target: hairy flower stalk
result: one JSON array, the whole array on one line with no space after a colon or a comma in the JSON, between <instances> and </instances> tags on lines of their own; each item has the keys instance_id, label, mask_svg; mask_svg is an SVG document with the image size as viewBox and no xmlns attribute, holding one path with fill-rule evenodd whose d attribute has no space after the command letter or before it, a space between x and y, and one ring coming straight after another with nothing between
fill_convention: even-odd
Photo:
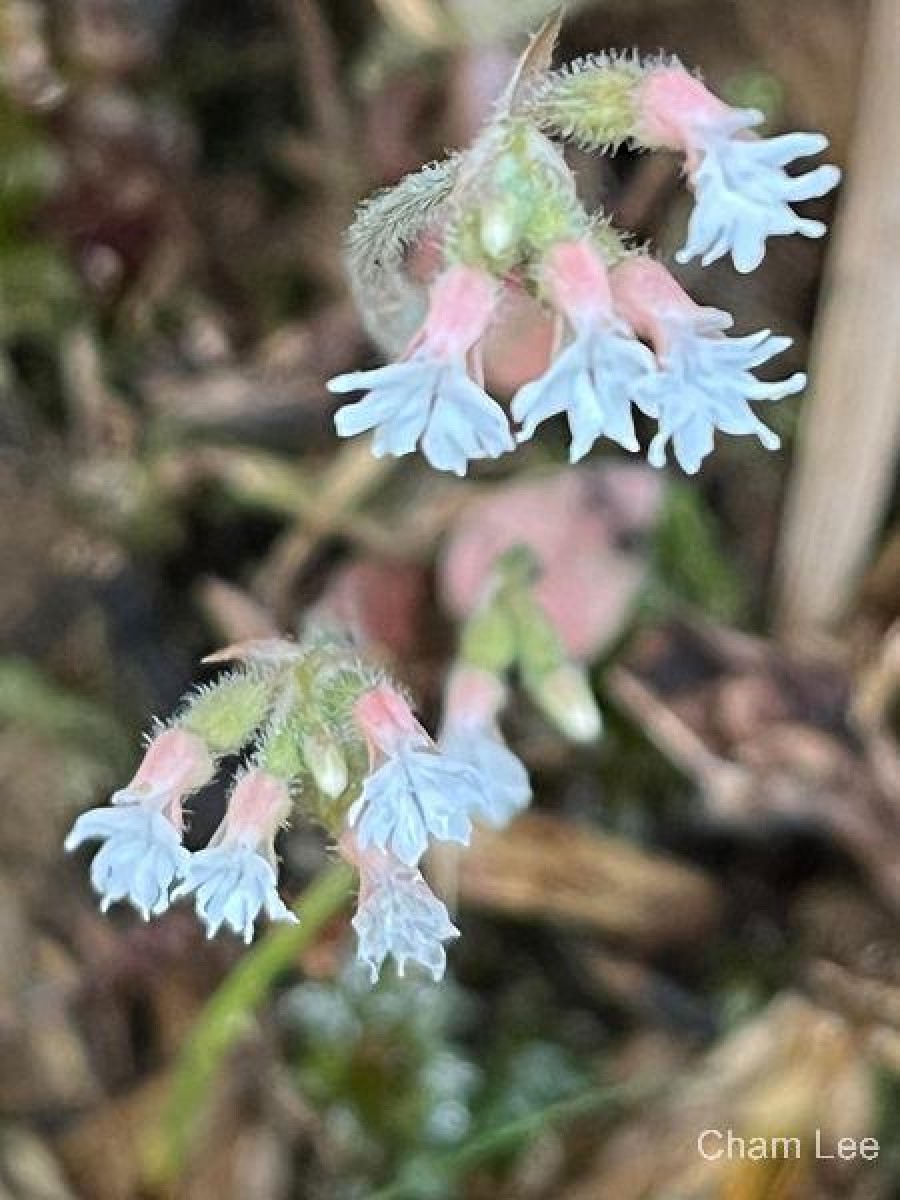
<instances>
[{"instance_id":1,"label":"hairy flower stalk","mask_svg":"<svg viewBox=\"0 0 900 1200\"><path fill-rule=\"evenodd\" d=\"M160 915L174 902L190 900L211 938L225 928L250 942L261 920L296 921L280 894L276 836L299 813L323 825L342 853L360 871L360 904L355 921L360 959L374 978L387 957L393 957L401 974L409 961L439 977L446 963L443 942L458 934L442 902L430 892L418 866L430 844L441 841L468 843L473 821L510 808L509 780L436 746L397 689L341 637L315 634L298 644L270 640L233 647L221 657L241 658L244 665L217 684L198 690L181 708L174 724L155 735L130 785L113 795L111 805L79 816L65 844L71 851L90 841L100 841L90 872L104 911L117 901L130 901L146 920ZM237 770L221 823L205 847L190 850L183 843L186 800L213 779L217 758L243 751L246 764Z\"/></svg>"},{"instance_id":2,"label":"hairy flower stalk","mask_svg":"<svg viewBox=\"0 0 900 1200\"><path fill-rule=\"evenodd\" d=\"M394 329L407 328L421 290L414 272L404 273L404 250L427 236L437 260L427 291L428 316L404 357L387 368L338 376L330 385L332 391L368 390L365 401L339 409L335 422L342 437L374 428L374 454L408 454L418 445L432 466L464 475L471 461L507 453L514 445L505 413L487 394L478 364L482 348L511 344L504 332L505 297L529 298L560 331L563 343L545 370L533 365L534 346L522 346L527 381L511 402L519 442L528 441L545 420L564 413L571 431L570 459L578 462L602 436L637 451L633 406L661 422L649 454L657 466L670 439L685 470L695 471L711 447L711 429L757 434L764 445L775 446L774 436L746 410L746 399L778 398L799 389L799 375L771 390L750 373L788 343L780 338L716 339L730 318L683 304L677 321L670 313L664 338L654 340L611 294L609 272L635 256L609 224L584 210L558 141L571 141L586 149L608 151L622 144L680 152L695 203L680 261L700 256L704 266L727 254L741 273L759 266L769 237L794 233L819 238L825 225L794 211L793 204L825 195L839 180L838 168L825 164L801 174L787 175L789 164L823 151L828 141L820 134L798 133L762 138L753 131L763 118L756 110L731 108L675 61L614 54L592 56L555 71L533 51L537 37L493 117L469 150L415 174L363 206L348 235L348 263L356 297L364 298L366 324L388 345L398 344ZM713 400L716 387L726 386L720 405ZM407 297L406 312L396 309L399 295Z\"/></svg>"}]
</instances>

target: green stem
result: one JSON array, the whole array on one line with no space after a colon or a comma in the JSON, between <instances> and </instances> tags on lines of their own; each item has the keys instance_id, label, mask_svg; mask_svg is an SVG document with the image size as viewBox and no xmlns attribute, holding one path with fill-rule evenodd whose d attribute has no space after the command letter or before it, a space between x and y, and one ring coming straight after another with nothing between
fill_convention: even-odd
<instances>
[{"instance_id":1,"label":"green stem","mask_svg":"<svg viewBox=\"0 0 900 1200\"><path fill-rule=\"evenodd\" d=\"M448 1179L454 1179L478 1164L519 1146L522 1142L549 1127L584 1116L615 1108L619 1109L635 1101L648 1099L661 1093L662 1085L658 1079L634 1081L595 1088L475 1135L458 1148L431 1161L435 1172ZM419 1184L400 1180L373 1193L368 1200L416 1200Z\"/></svg>"},{"instance_id":2,"label":"green stem","mask_svg":"<svg viewBox=\"0 0 900 1200\"><path fill-rule=\"evenodd\" d=\"M324 868L297 900L293 908L301 923L274 925L263 939L240 960L203 1007L181 1050L160 1125L146 1147L147 1172L154 1181L162 1184L176 1179L182 1167L203 1106L226 1055L248 1027L251 1014L262 1004L277 979L313 941L321 929L345 904L354 878L351 870L341 863Z\"/></svg>"}]
</instances>

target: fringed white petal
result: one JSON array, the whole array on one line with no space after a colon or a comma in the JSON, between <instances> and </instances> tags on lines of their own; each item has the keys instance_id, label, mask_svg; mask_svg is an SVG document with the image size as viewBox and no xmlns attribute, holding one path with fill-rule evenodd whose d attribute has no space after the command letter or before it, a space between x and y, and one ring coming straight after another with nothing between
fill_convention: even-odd
<instances>
[{"instance_id":1,"label":"fringed white petal","mask_svg":"<svg viewBox=\"0 0 900 1200\"><path fill-rule=\"evenodd\" d=\"M737 435L755 435L766 449L777 449L781 440L750 409L748 400L777 400L804 389L806 379L802 372L772 383L760 382L751 371L787 348L791 339L773 336L766 330L746 337L730 338L717 333L708 334L688 320L671 323L668 347L661 360L659 372L647 386L645 403L659 414L659 431L651 443L648 459L657 468L666 464L665 445L671 440L676 458L686 472L693 475L713 448L714 429Z\"/></svg>"},{"instance_id":2,"label":"fringed white petal","mask_svg":"<svg viewBox=\"0 0 900 1200\"><path fill-rule=\"evenodd\" d=\"M641 394L643 384L655 373L656 363L653 354L634 337L623 323L611 322L604 326L592 326L579 331L574 340L559 356L543 376L520 389L512 403L512 416L524 426L518 435L518 441L530 440L539 424L553 416L565 413L572 437L569 457L573 463L584 457L599 437L607 436L630 451L639 449L633 425L632 404Z\"/></svg>"},{"instance_id":3,"label":"fringed white petal","mask_svg":"<svg viewBox=\"0 0 900 1200\"><path fill-rule=\"evenodd\" d=\"M430 749L406 749L391 758L365 781L361 795L348 811L348 821L362 850L373 847L393 855L408 866L415 866L424 854L430 839L468 844L471 833L470 812L483 802L483 781L473 768Z\"/></svg>"},{"instance_id":4,"label":"fringed white petal","mask_svg":"<svg viewBox=\"0 0 900 1200\"><path fill-rule=\"evenodd\" d=\"M173 900L194 892L197 915L206 925L208 937L213 937L224 924L248 943L252 941L255 923L264 911L271 920L296 922L297 918L285 905L278 894L276 873L269 861L250 846L234 844L204 849L190 856L182 873L183 881L173 894Z\"/></svg>"},{"instance_id":5,"label":"fringed white petal","mask_svg":"<svg viewBox=\"0 0 900 1200\"><path fill-rule=\"evenodd\" d=\"M168 819L159 812L135 803L123 804L118 807L103 807L90 810L79 816L65 842L65 849L71 852L87 841L99 840L103 843L93 859L91 870L92 884L101 897L101 907L104 912L114 903L125 900L132 904L146 920L165 911L169 904L171 887L185 867L190 856L182 845L179 832Z\"/></svg>"},{"instance_id":6,"label":"fringed white petal","mask_svg":"<svg viewBox=\"0 0 900 1200\"><path fill-rule=\"evenodd\" d=\"M472 815L495 828L502 828L529 805L532 794L527 770L520 760L505 744L499 735L490 729L461 725L447 730L441 737L440 747L448 756L469 765L478 772L483 782L483 790L477 796Z\"/></svg>"},{"instance_id":7,"label":"fringed white petal","mask_svg":"<svg viewBox=\"0 0 900 1200\"><path fill-rule=\"evenodd\" d=\"M376 982L382 965L388 956L395 958L398 974L403 976L408 962L419 964L437 981L443 977L446 967L446 953L442 943L460 935L451 921L447 908L432 892L418 870L405 865L388 855L368 854L361 882L361 895L358 910L352 922L358 938L358 959L368 967L372 983Z\"/></svg>"},{"instance_id":8,"label":"fringed white petal","mask_svg":"<svg viewBox=\"0 0 900 1200\"><path fill-rule=\"evenodd\" d=\"M730 253L736 269L743 274L754 270L764 258L766 239L771 236L798 234L817 238L825 232L824 224L797 215L789 204L823 196L840 181L840 169L826 164L798 176L788 176L783 167L792 160L822 152L828 140L819 134L796 133L768 139L741 136L744 130L759 122L760 115L752 110L741 110L743 119L726 127L719 124L697 131L699 164L690 177L696 199L684 247L676 256L682 264L698 256L704 266Z\"/></svg>"},{"instance_id":9,"label":"fringed white petal","mask_svg":"<svg viewBox=\"0 0 900 1200\"><path fill-rule=\"evenodd\" d=\"M414 359L371 371L356 372L334 378L328 384L329 390L341 394L356 390L368 390L366 399L341 407L335 415L335 428L342 438L373 429L373 453L377 456L402 456L413 452L419 443L426 458L434 468L465 476L469 460L499 457L515 447L504 410L467 376L463 360Z\"/></svg>"}]
</instances>

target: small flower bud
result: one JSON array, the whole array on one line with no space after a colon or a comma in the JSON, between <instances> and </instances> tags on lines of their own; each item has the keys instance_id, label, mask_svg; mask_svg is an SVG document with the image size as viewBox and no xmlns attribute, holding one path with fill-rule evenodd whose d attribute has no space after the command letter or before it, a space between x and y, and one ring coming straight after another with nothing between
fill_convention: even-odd
<instances>
[{"instance_id":1,"label":"small flower bud","mask_svg":"<svg viewBox=\"0 0 900 1200\"><path fill-rule=\"evenodd\" d=\"M304 761L318 788L331 799L338 799L345 791L348 785L349 773L345 758L337 744L323 733L305 734L302 738L302 750Z\"/></svg>"},{"instance_id":2,"label":"small flower bud","mask_svg":"<svg viewBox=\"0 0 900 1200\"><path fill-rule=\"evenodd\" d=\"M521 234L519 223L514 220L510 205L502 202L496 202L484 207L481 214L480 237L483 248L491 258L502 259L510 253Z\"/></svg>"},{"instance_id":3,"label":"small flower bud","mask_svg":"<svg viewBox=\"0 0 900 1200\"><path fill-rule=\"evenodd\" d=\"M587 672L571 663L565 663L536 680L528 681L529 690L545 713L567 737L578 742L590 742L597 738L602 730L602 718L589 684Z\"/></svg>"},{"instance_id":4,"label":"small flower bud","mask_svg":"<svg viewBox=\"0 0 900 1200\"><path fill-rule=\"evenodd\" d=\"M515 660L517 648L517 639L515 625L510 615L501 604L489 603L470 616L463 629L461 640L461 658L467 663L490 672L501 672L509 668Z\"/></svg>"}]
</instances>

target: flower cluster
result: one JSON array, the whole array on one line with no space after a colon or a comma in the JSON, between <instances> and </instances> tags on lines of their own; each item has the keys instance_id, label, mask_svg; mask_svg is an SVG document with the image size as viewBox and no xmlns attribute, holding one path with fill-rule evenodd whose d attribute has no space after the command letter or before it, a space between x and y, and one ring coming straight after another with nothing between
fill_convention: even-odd
<instances>
[{"instance_id":1,"label":"flower cluster","mask_svg":"<svg viewBox=\"0 0 900 1200\"><path fill-rule=\"evenodd\" d=\"M528 801L525 769L499 741L489 704L474 712L477 738L462 746L451 729L439 748L417 721L402 693L378 670L361 661L350 645L330 635L300 643L250 643L232 650L244 664L212 686L195 693L168 725L154 733L131 784L113 795L111 804L79 815L65 845L71 851L90 841L101 843L92 861L91 879L104 911L118 901L129 901L146 920L159 915L178 899L190 898L210 937L226 926L249 942L261 915L280 922L297 920L279 894L275 836L297 809L324 824L344 857L360 871L359 907L354 920L360 958L375 979L386 957L393 956L401 975L408 961L423 965L437 980L445 969L444 941L458 935L444 904L432 893L421 872L422 857L433 842L469 843L474 820L501 824ZM245 751L245 762L232 783L223 820L206 847L192 852L184 845L186 803L192 795L213 781L218 759Z\"/></svg>"},{"instance_id":2,"label":"flower cluster","mask_svg":"<svg viewBox=\"0 0 900 1200\"><path fill-rule=\"evenodd\" d=\"M693 474L712 449L714 431L756 435L766 448L778 447L778 438L752 413L750 401L780 399L805 387L802 373L774 383L761 383L753 372L791 344L764 331L740 339L725 335L733 320L726 312L696 306L662 264L635 250L605 222L585 212L576 196L574 179L552 137L573 139L586 147L625 143L680 153L695 203L680 261L701 257L704 266L728 254L741 273L759 266L769 237L796 233L815 238L825 232L822 222L798 216L791 204L822 196L838 183L839 170L828 164L795 176L785 166L820 152L828 143L822 135L799 133L762 139L752 131L764 118L757 110L730 108L678 64L597 57L557 72L541 72L530 87L516 87L472 148L441 170L432 167L363 206L350 235L350 266L360 303L392 322L385 297L396 298L399 264L384 253L397 212L427 211L428 226L392 230L399 244L427 231L442 255L428 290L425 314L398 360L386 367L340 375L328 384L333 393L367 392L366 398L339 408L334 421L341 437L372 430L374 455L408 455L418 447L433 467L465 475L469 461L504 455L553 416L565 415L571 432L570 461L580 460L601 436L638 451L634 409L659 422L648 456L654 467L663 465L668 442L683 470ZM544 372L517 390L508 413L484 390L484 357L501 333L512 300L529 297L555 326L557 351ZM407 310L414 309L420 294L410 284Z\"/></svg>"}]
</instances>

